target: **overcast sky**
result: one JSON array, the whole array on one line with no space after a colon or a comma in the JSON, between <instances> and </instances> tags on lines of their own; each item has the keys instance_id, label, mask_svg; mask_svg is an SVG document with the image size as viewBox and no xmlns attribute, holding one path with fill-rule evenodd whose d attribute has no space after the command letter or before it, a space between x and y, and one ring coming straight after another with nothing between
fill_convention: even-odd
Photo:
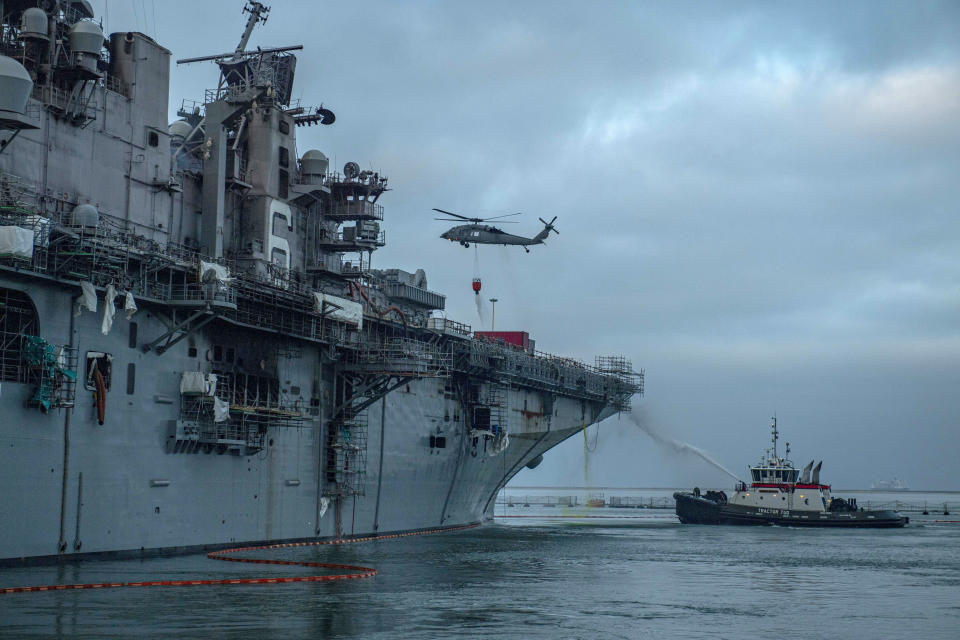
<instances>
[{"instance_id":1,"label":"overcast sky","mask_svg":"<svg viewBox=\"0 0 960 640\"><path fill-rule=\"evenodd\" d=\"M254 33L253 46L300 44L296 92L306 104L324 103L338 114L333 127L299 129L299 152L319 148L340 168L348 160L387 174L393 191L385 195L387 247L374 256L374 266L427 269L430 288L446 294L448 316L480 327L471 290L475 252L439 239L445 224L433 220L432 206L470 214L524 212L507 230L533 236L538 217L556 217L559 234L530 252L483 246L479 253L484 298L497 297L496 328L528 330L541 350L593 360L594 354L624 354L647 373L647 397L634 403L641 418L661 432L699 446L742 475L767 445L769 418L775 411L798 464L824 459L823 479L839 487L863 487L896 476L918 489L960 489L960 142L960 2L739 3L735 2L329 2L274 0L269 22ZM145 30L181 58L232 50L243 30L242 1L109 1L108 30ZM600 426L597 450L588 457L592 485L653 486L727 485L725 476L702 463L669 455L628 421L614 418ZM520 473L514 484L583 484L584 446L579 436L548 453L540 469ZM217 77L212 63L172 68L171 121L181 98L199 99Z\"/></svg>"}]
</instances>

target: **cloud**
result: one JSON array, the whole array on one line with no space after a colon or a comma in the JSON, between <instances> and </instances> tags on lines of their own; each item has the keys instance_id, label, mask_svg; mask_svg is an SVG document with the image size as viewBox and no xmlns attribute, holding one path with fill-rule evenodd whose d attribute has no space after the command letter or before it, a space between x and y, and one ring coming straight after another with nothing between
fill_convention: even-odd
<instances>
[{"instance_id":1,"label":"cloud","mask_svg":"<svg viewBox=\"0 0 960 640\"><path fill-rule=\"evenodd\" d=\"M498 297L497 325L530 330L540 348L592 360L593 353L627 353L648 372L651 405L691 443L724 454L715 434L750 436L772 405L794 411L805 432L819 435L840 449L866 448L849 481L874 473L871 457L893 464L905 452L917 478L958 486L946 473L915 463L930 452L957 448L956 364L960 351L960 263L957 167L960 160L960 4L877 2L778 4L608 3L588 11L574 2L484 3L415 2L318 5L307 1L276 3L269 22L254 34L253 45L301 44L295 93L307 104L324 102L338 113L335 126L299 130L298 152L320 148L340 166L349 159L383 171L394 189L384 197L388 246L374 255L374 266L426 267L431 287L448 295L448 316L477 324L472 292L473 252L442 241L430 210L526 212L510 230L530 236L538 231L537 217L557 218L558 235L528 254L483 247L480 255L485 294ZM157 16L156 30L177 58L231 49L243 25L238 2L181 3ZM171 111L216 81L210 64L174 68ZM111 6L111 27L120 29L122 7ZM857 415L866 416L875 437L865 438ZM899 433L906 422L917 436L911 445ZM188 5L197 19L178 23ZM898 389L894 400L876 389Z\"/></svg>"}]
</instances>

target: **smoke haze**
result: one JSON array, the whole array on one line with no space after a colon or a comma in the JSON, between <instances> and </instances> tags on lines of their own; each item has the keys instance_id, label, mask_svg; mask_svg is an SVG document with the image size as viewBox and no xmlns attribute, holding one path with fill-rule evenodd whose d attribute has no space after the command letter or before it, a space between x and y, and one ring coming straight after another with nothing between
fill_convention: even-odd
<instances>
[{"instance_id":1,"label":"smoke haze","mask_svg":"<svg viewBox=\"0 0 960 640\"><path fill-rule=\"evenodd\" d=\"M699 458L733 478L734 480L741 481L737 476L709 455L700 449L687 443L679 441L671 437L654 430L648 423L648 422L635 413L630 413L629 418L633 423L664 449L679 455L691 455Z\"/></svg>"}]
</instances>

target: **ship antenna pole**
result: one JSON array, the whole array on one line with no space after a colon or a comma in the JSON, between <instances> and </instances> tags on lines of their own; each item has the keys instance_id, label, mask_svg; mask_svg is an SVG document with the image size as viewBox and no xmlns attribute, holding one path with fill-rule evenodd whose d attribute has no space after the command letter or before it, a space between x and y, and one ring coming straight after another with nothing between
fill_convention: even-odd
<instances>
[{"instance_id":1,"label":"ship antenna pole","mask_svg":"<svg viewBox=\"0 0 960 640\"><path fill-rule=\"evenodd\" d=\"M250 14L244 31L234 54L233 61L239 60L244 52L251 36L253 30L257 23L261 21L265 23L270 9L261 3L255 0L248 0L248 5L244 7L243 12Z\"/></svg>"},{"instance_id":2,"label":"ship antenna pole","mask_svg":"<svg viewBox=\"0 0 960 640\"><path fill-rule=\"evenodd\" d=\"M777 441L778 439L777 422L775 414L772 418L772 425L771 427L772 431L773 451L773 456L775 460L777 457Z\"/></svg>"}]
</instances>

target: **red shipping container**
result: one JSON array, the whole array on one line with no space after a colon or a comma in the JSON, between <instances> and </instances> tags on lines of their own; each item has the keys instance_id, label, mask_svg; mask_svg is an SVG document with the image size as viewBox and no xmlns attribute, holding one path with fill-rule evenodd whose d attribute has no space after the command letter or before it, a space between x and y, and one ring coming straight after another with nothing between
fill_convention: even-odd
<instances>
[{"instance_id":1,"label":"red shipping container","mask_svg":"<svg viewBox=\"0 0 960 640\"><path fill-rule=\"evenodd\" d=\"M474 336L493 341L503 340L505 343L516 346L524 350L530 350L530 343L529 334L524 331L476 331Z\"/></svg>"}]
</instances>

